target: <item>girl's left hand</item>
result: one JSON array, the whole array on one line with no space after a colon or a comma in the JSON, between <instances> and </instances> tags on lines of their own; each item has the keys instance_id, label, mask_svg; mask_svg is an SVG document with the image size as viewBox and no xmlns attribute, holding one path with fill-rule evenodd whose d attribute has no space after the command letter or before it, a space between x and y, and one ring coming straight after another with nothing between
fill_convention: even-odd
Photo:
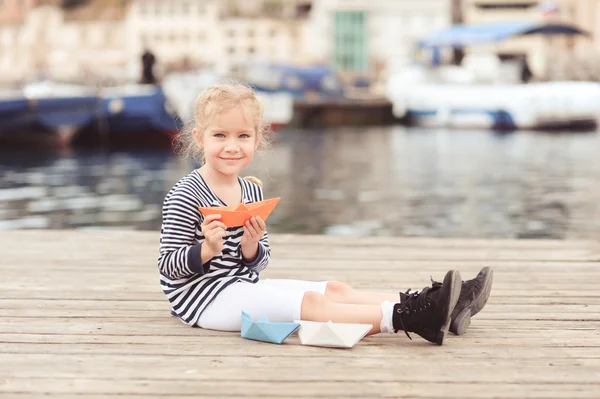
<instances>
[{"instance_id":1,"label":"girl's left hand","mask_svg":"<svg viewBox=\"0 0 600 399\"><path fill-rule=\"evenodd\" d=\"M257 243L263 237L266 230L266 225L264 221L258 216L257 217L253 217L247 221L244 226L244 232L241 241L241 245Z\"/></svg>"}]
</instances>

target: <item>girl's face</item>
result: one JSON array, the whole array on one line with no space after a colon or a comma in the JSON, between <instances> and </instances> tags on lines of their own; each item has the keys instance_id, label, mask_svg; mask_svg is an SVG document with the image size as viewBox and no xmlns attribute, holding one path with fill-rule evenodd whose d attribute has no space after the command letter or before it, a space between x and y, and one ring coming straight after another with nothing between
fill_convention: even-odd
<instances>
[{"instance_id":1,"label":"girl's face","mask_svg":"<svg viewBox=\"0 0 600 399\"><path fill-rule=\"evenodd\" d=\"M203 151L206 165L218 172L225 175L238 175L242 169L249 165L254 156L257 140L256 134L252 121L247 118L243 108L240 105L215 115L207 128L204 132L193 131L197 143Z\"/></svg>"}]
</instances>

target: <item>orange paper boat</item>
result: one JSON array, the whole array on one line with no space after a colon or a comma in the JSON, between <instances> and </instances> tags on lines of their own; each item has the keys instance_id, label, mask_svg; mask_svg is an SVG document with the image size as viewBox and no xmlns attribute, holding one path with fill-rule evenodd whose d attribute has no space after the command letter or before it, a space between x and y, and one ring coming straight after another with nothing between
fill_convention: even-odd
<instances>
[{"instance_id":1,"label":"orange paper boat","mask_svg":"<svg viewBox=\"0 0 600 399\"><path fill-rule=\"evenodd\" d=\"M241 204L236 207L199 207L199 211L205 216L213 214L221 214L221 219L219 220L227 226L225 227L234 227L243 226L247 220L254 216L260 216L263 221L266 221L268 217L280 200L280 197L247 204Z\"/></svg>"}]
</instances>

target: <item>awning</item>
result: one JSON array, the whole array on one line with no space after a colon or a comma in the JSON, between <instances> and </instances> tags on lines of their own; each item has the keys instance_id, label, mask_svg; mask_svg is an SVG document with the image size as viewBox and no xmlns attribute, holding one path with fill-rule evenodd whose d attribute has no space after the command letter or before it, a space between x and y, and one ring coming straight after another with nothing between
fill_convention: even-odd
<instances>
[{"instance_id":1,"label":"awning","mask_svg":"<svg viewBox=\"0 0 600 399\"><path fill-rule=\"evenodd\" d=\"M434 32L418 42L418 46L423 48L442 47L460 47L504 40L511 37L533 34L552 35L562 34L563 35L588 35L588 33L572 25L566 24L539 24L527 22L500 22L502 23L482 24L467 24L455 25L439 31Z\"/></svg>"}]
</instances>

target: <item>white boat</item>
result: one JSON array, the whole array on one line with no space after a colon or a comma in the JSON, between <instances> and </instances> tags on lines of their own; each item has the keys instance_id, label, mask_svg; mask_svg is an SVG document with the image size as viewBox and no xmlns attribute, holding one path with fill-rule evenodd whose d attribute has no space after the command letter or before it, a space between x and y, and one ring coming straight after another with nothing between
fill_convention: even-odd
<instances>
[{"instance_id":1,"label":"white boat","mask_svg":"<svg viewBox=\"0 0 600 399\"><path fill-rule=\"evenodd\" d=\"M393 105L394 115L416 125L431 127L508 129L555 129L569 127L596 127L600 112L600 82L565 81L543 82L524 84L519 82L519 69L509 64L503 64L493 55L487 54L482 56L475 53L466 58L461 66L423 66L411 65L389 74L386 84L387 95ZM459 26L435 33L421 43L424 48L475 44L499 40L519 34L543 33L550 28L557 30L556 26L532 26L520 23L479 26ZM560 26L561 31L574 28Z\"/></svg>"},{"instance_id":2,"label":"white boat","mask_svg":"<svg viewBox=\"0 0 600 399\"><path fill-rule=\"evenodd\" d=\"M326 322L317 322L301 320L296 320L295 323L299 323L300 327L298 331L299 338L302 345L338 348L352 348L361 340L366 336L373 326L369 324L335 323L330 321Z\"/></svg>"},{"instance_id":3,"label":"white boat","mask_svg":"<svg viewBox=\"0 0 600 399\"><path fill-rule=\"evenodd\" d=\"M595 126L600 115L600 84L595 82L545 82L526 84L484 84L436 83L403 79L403 74L397 74L388 81L388 96L393 104L394 115L399 118L404 118L411 124L430 127L514 129L541 129L577 126Z\"/></svg>"}]
</instances>

